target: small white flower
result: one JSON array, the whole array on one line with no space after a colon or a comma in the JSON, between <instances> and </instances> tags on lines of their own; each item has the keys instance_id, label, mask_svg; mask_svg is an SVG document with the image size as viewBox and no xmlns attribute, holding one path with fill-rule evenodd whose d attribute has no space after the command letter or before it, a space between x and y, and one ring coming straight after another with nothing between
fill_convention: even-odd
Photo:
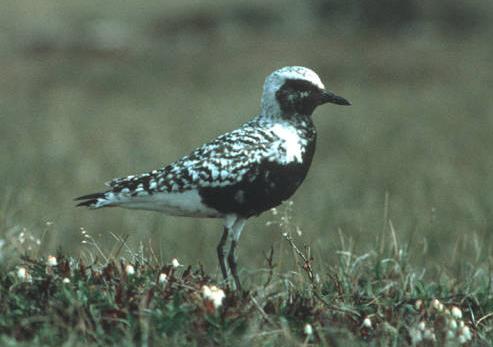
<instances>
[{"instance_id":1,"label":"small white flower","mask_svg":"<svg viewBox=\"0 0 493 347\"><path fill-rule=\"evenodd\" d=\"M172 266L175 268L179 267L180 265L179 260L178 262L177 258L173 258L171 262Z\"/></svg>"},{"instance_id":2,"label":"small white flower","mask_svg":"<svg viewBox=\"0 0 493 347\"><path fill-rule=\"evenodd\" d=\"M17 272L17 277L22 280L27 280L29 276L29 275L27 271L24 267L19 267L18 271Z\"/></svg>"},{"instance_id":3,"label":"small white flower","mask_svg":"<svg viewBox=\"0 0 493 347\"><path fill-rule=\"evenodd\" d=\"M304 331L305 335L310 336L313 334L313 328L311 324L307 323L306 323L304 327Z\"/></svg>"},{"instance_id":4,"label":"small white flower","mask_svg":"<svg viewBox=\"0 0 493 347\"><path fill-rule=\"evenodd\" d=\"M472 339L472 334L469 327L468 326L464 326L461 330L460 332L460 336L464 336L465 340L468 341Z\"/></svg>"},{"instance_id":5,"label":"small white flower","mask_svg":"<svg viewBox=\"0 0 493 347\"><path fill-rule=\"evenodd\" d=\"M462 312L458 307L454 306L451 309L451 313L453 317L457 319L461 319L462 317Z\"/></svg>"},{"instance_id":6,"label":"small white flower","mask_svg":"<svg viewBox=\"0 0 493 347\"><path fill-rule=\"evenodd\" d=\"M433 299L432 303L432 307L438 311L443 311L444 307L442 303L437 299Z\"/></svg>"},{"instance_id":7,"label":"small white flower","mask_svg":"<svg viewBox=\"0 0 493 347\"><path fill-rule=\"evenodd\" d=\"M453 339L455 337L455 333L451 330L448 330L447 333L447 338L449 339Z\"/></svg>"},{"instance_id":8,"label":"small white flower","mask_svg":"<svg viewBox=\"0 0 493 347\"><path fill-rule=\"evenodd\" d=\"M423 334L423 338L427 340L435 341L436 339L435 333L430 329L426 329Z\"/></svg>"},{"instance_id":9,"label":"small white flower","mask_svg":"<svg viewBox=\"0 0 493 347\"><path fill-rule=\"evenodd\" d=\"M125 268L125 271L128 276L131 276L135 274L135 270L133 266L131 264L127 264Z\"/></svg>"},{"instance_id":10,"label":"small white flower","mask_svg":"<svg viewBox=\"0 0 493 347\"><path fill-rule=\"evenodd\" d=\"M70 279L66 277L65 278L64 277L62 281L65 285L66 284L70 283Z\"/></svg>"},{"instance_id":11,"label":"small white flower","mask_svg":"<svg viewBox=\"0 0 493 347\"><path fill-rule=\"evenodd\" d=\"M456 320L452 318L449 322L449 328L452 330L456 330L458 326L457 323L457 321Z\"/></svg>"},{"instance_id":12,"label":"small white flower","mask_svg":"<svg viewBox=\"0 0 493 347\"><path fill-rule=\"evenodd\" d=\"M419 299L415 302L415 308L416 310L420 310L423 306L423 301Z\"/></svg>"},{"instance_id":13,"label":"small white flower","mask_svg":"<svg viewBox=\"0 0 493 347\"><path fill-rule=\"evenodd\" d=\"M165 273L160 273L159 278L158 280L160 284L163 284L167 282L168 281L167 276Z\"/></svg>"},{"instance_id":14,"label":"small white flower","mask_svg":"<svg viewBox=\"0 0 493 347\"><path fill-rule=\"evenodd\" d=\"M215 308L221 307L223 299L225 298L225 294L223 290L215 286L212 286L211 289L211 298L214 304Z\"/></svg>"},{"instance_id":15,"label":"small white flower","mask_svg":"<svg viewBox=\"0 0 493 347\"><path fill-rule=\"evenodd\" d=\"M418 324L418 328L422 331L424 331L426 328L426 323L423 321L422 321Z\"/></svg>"},{"instance_id":16,"label":"small white flower","mask_svg":"<svg viewBox=\"0 0 493 347\"><path fill-rule=\"evenodd\" d=\"M370 329L372 328L372 323L369 317L365 317L362 323L362 326Z\"/></svg>"},{"instance_id":17,"label":"small white flower","mask_svg":"<svg viewBox=\"0 0 493 347\"><path fill-rule=\"evenodd\" d=\"M57 258L55 256L49 255L47 258L47 265L50 266L56 266L57 264Z\"/></svg>"},{"instance_id":18,"label":"small white flower","mask_svg":"<svg viewBox=\"0 0 493 347\"><path fill-rule=\"evenodd\" d=\"M206 285L203 285L202 288L202 292L203 298L209 299L208 298L210 297L211 293L210 287Z\"/></svg>"},{"instance_id":19,"label":"small white flower","mask_svg":"<svg viewBox=\"0 0 493 347\"><path fill-rule=\"evenodd\" d=\"M461 344L465 344L467 341L466 337L463 335L459 335L458 338L459 343Z\"/></svg>"},{"instance_id":20,"label":"small white flower","mask_svg":"<svg viewBox=\"0 0 493 347\"><path fill-rule=\"evenodd\" d=\"M202 288L202 292L203 298L211 301L216 309L220 307L222 304L223 299L225 298L225 294L223 290L215 286L210 287L206 285L205 284Z\"/></svg>"}]
</instances>

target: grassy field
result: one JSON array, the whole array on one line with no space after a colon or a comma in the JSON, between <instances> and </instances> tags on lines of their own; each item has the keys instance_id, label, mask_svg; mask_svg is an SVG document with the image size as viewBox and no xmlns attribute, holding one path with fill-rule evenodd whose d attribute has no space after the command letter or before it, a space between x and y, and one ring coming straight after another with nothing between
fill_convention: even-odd
<instances>
[{"instance_id":1,"label":"grassy field","mask_svg":"<svg viewBox=\"0 0 493 347\"><path fill-rule=\"evenodd\" d=\"M436 298L448 308L460 307L477 345L491 343L493 232L493 182L489 175L493 168L493 125L491 20L456 28L439 24L442 19L428 15L398 31L358 26L346 17L326 19L319 10L292 2L287 5L240 2L236 6L209 2L134 3L69 1L60 3L21 0L1 5L0 64L0 241L1 292L0 330L5 344L28 343L31 337L41 345L58 330L61 342L76 345L82 335L87 343L117 343L125 335L129 344L145 339L142 329L157 329L152 342L226 343L238 338L243 344L326 343L340 339L413 344L409 333L422 320L434 326L437 341L442 341L446 314L429 307ZM153 213L114 209L95 211L75 208L71 198L103 189L103 182L114 177L143 172L170 162L208 140L245 122L258 111L263 78L277 67L296 64L314 68L329 88L352 101L352 108L322 107L314 115L320 139L310 174L287 208L288 223L271 212L248 222L238 250L241 275L250 290L242 297L226 290L226 300L219 313L204 306L200 290L205 283L221 285L214 248L221 234L220 221L180 219ZM313 270L321 279L316 285L308 280L288 242L281 235L287 229L301 249L308 244L313 258ZM182 277L184 269L179 268L175 284L162 289L155 279L173 257L197 271L201 263L205 273ZM491 18L492 6L454 2L469 19ZM46 271L45 260L59 248L70 264ZM125 312L114 326L101 320L109 306ZM137 276L130 280L123 275L120 257L137 267ZM91 272L102 271L112 259L115 277L103 281ZM81 309L95 324L80 330L80 322L71 319ZM136 294L133 303L114 301L122 287ZM270 271L265 256L274 247L273 280L264 286ZM32 282L20 280L16 273L22 264L32 275ZM171 317L177 309L177 326L160 326L157 322ZM307 340L302 331L305 323L312 323L315 334ZM84 293L89 303L73 306L77 293ZM371 330L360 328L367 315L374 324ZM148 303L140 305L150 289L156 293ZM51 317L33 325L27 317ZM192 323L205 328L194 338ZM72 281L66 287L59 280L67 275ZM13 331L22 321L28 330ZM80 261L91 271L80 272ZM55 312L59 304L72 308ZM424 307L416 309L416 300L422 300ZM391 306L396 316L386 316ZM99 289L102 297L91 297ZM189 314L195 318L180 322Z\"/></svg>"},{"instance_id":2,"label":"grassy field","mask_svg":"<svg viewBox=\"0 0 493 347\"><path fill-rule=\"evenodd\" d=\"M463 282L443 274L438 281L427 281L409 265L406 250L400 249L389 255L370 253L358 256L348 251L338 251L338 263L324 266L322 274L314 273L310 256L295 246L300 255L298 271L280 272L274 267L272 252L267 256L266 267L251 274L250 290L239 293L214 279L200 267L183 267L154 261L136 253L134 261L109 261L103 266L57 255L38 261L26 258L16 272L2 276L0 283L0 341L4 346L44 345L85 346L114 345L121 346L186 345L209 346L218 345L235 346L320 345L327 346L370 345L457 346L462 345L489 346L493 335L491 322L493 306L489 273L474 271Z\"/></svg>"}]
</instances>

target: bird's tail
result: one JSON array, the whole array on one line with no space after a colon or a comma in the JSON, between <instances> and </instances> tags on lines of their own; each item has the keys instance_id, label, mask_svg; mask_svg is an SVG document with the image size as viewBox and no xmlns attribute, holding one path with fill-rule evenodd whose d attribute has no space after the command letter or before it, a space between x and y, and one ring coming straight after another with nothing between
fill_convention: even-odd
<instances>
[{"instance_id":1,"label":"bird's tail","mask_svg":"<svg viewBox=\"0 0 493 347\"><path fill-rule=\"evenodd\" d=\"M112 205L112 197L114 193L110 191L106 192L102 192L91 194L86 195L75 198L76 201L82 201L75 206L85 206L94 209L104 207L108 207Z\"/></svg>"}]
</instances>

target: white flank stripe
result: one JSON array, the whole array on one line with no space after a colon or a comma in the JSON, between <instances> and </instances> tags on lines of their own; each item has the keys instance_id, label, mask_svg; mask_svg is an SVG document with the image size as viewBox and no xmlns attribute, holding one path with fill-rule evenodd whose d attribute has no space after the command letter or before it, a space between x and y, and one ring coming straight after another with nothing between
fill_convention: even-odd
<instances>
[{"instance_id":1,"label":"white flank stripe","mask_svg":"<svg viewBox=\"0 0 493 347\"><path fill-rule=\"evenodd\" d=\"M179 216L202 217L221 217L221 214L216 210L208 207L203 204L197 190L191 190L183 192L174 192L170 193L166 192L157 192L150 195L127 197L119 197L114 200L113 204L124 208L150 210L161 212L170 215Z\"/></svg>"}]
</instances>

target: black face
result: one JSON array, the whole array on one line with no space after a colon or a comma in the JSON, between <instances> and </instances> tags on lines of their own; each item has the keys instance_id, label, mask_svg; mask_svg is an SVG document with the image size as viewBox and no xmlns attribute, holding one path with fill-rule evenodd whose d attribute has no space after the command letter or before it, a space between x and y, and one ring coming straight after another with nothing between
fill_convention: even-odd
<instances>
[{"instance_id":1,"label":"black face","mask_svg":"<svg viewBox=\"0 0 493 347\"><path fill-rule=\"evenodd\" d=\"M296 79L288 79L276 93L276 97L283 112L283 114L290 115L294 114L311 115L317 106L329 102L341 105L350 105L349 101L341 97L335 95L322 89L308 81Z\"/></svg>"}]
</instances>

